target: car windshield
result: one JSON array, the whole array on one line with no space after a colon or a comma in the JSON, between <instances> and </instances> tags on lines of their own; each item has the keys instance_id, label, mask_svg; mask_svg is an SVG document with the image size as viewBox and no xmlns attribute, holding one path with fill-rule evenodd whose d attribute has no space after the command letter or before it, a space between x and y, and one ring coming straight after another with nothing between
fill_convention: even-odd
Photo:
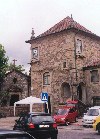
<instances>
[{"instance_id":1,"label":"car windshield","mask_svg":"<svg viewBox=\"0 0 100 139\"><path fill-rule=\"evenodd\" d=\"M68 114L69 109L59 109L57 113L57 115L63 115Z\"/></svg>"},{"instance_id":2,"label":"car windshield","mask_svg":"<svg viewBox=\"0 0 100 139\"><path fill-rule=\"evenodd\" d=\"M99 110L97 109L89 109L87 113L88 116L98 116L99 114Z\"/></svg>"},{"instance_id":3,"label":"car windshield","mask_svg":"<svg viewBox=\"0 0 100 139\"><path fill-rule=\"evenodd\" d=\"M53 120L52 116L48 116L42 115L44 116L40 115L38 115L34 116L33 114L32 118L32 122L35 123L50 122L50 123L54 122L54 118Z\"/></svg>"}]
</instances>

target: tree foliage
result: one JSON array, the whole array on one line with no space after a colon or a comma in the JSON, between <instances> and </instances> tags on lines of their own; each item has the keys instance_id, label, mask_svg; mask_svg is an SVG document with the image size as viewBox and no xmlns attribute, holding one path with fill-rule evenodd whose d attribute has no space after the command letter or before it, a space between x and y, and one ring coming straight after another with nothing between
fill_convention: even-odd
<instances>
[{"instance_id":1,"label":"tree foliage","mask_svg":"<svg viewBox=\"0 0 100 139\"><path fill-rule=\"evenodd\" d=\"M6 57L5 53L6 55L6 51L5 51L3 46L0 44L0 78L3 78L4 77L8 67L8 57Z\"/></svg>"},{"instance_id":2,"label":"tree foliage","mask_svg":"<svg viewBox=\"0 0 100 139\"><path fill-rule=\"evenodd\" d=\"M10 71L13 70L22 71L20 72L25 71L25 68L24 70L23 65L17 65L19 66L12 64L14 63L10 63L8 67L9 72Z\"/></svg>"},{"instance_id":3,"label":"tree foliage","mask_svg":"<svg viewBox=\"0 0 100 139\"><path fill-rule=\"evenodd\" d=\"M5 51L3 46L0 44L0 92L1 90L2 82L7 70L8 66L8 57L6 57L5 53L6 55L6 51Z\"/></svg>"},{"instance_id":4,"label":"tree foliage","mask_svg":"<svg viewBox=\"0 0 100 139\"><path fill-rule=\"evenodd\" d=\"M0 94L0 106L6 106L7 104L7 102L10 96L9 97L9 92L5 91L1 91Z\"/></svg>"}]
</instances>

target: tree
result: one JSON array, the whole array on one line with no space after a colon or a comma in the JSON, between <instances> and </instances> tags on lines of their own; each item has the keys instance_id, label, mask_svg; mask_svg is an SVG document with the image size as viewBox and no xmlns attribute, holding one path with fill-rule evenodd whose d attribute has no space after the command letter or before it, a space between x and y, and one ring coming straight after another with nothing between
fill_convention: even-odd
<instances>
[{"instance_id":1,"label":"tree","mask_svg":"<svg viewBox=\"0 0 100 139\"><path fill-rule=\"evenodd\" d=\"M1 92L1 88L4 76L5 76L8 66L8 57L6 57L5 53L6 55L6 51L4 49L4 45L3 47L0 43L0 90Z\"/></svg>"},{"instance_id":2,"label":"tree","mask_svg":"<svg viewBox=\"0 0 100 139\"><path fill-rule=\"evenodd\" d=\"M18 66L12 63L10 63L8 67L8 68L9 71L14 70L21 71L21 72L26 70L24 68L23 70L23 65L18 65Z\"/></svg>"},{"instance_id":3,"label":"tree","mask_svg":"<svg viewBox=\"0 0 100 139\"><path fill-rule=\"evenodd\" d=\"M7 104L7 100L8 102L10 95L9 97L9 92L5 91L1 91L0 94L0 106L6 106Z\"/></svg>"}]
</instances>

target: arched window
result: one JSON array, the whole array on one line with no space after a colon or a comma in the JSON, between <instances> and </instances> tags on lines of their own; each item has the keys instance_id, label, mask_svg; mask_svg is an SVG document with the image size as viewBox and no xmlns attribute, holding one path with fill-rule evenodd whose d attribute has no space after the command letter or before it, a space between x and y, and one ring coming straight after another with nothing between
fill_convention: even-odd
<instances>
[{"instance_id":1,"label":"arched window","mask_svg":"<svg viewBox=\"0 0 100 139\"><path fill-rule=\"evenodd\" d=\"M50 85L50 74L51 73L47 72L43 74L43 85Z\"/></svg>"}]
</instances>

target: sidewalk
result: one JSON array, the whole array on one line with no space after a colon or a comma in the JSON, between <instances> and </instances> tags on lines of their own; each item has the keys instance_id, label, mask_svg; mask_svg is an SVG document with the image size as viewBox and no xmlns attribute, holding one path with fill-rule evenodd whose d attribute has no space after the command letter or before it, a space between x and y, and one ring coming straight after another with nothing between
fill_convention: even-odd
<instances>
[{"instance_id":1,"label":"sidewalk","mask_svg":"<svg viewBox=\"0 0 100 139\"><path fill-rule=\"evenodd\" d=\"M8 117L4 118L0 118L0 129L13 129L14 124L16 119L18 119L18 117Z\"/></svg>"}]
</instances>

